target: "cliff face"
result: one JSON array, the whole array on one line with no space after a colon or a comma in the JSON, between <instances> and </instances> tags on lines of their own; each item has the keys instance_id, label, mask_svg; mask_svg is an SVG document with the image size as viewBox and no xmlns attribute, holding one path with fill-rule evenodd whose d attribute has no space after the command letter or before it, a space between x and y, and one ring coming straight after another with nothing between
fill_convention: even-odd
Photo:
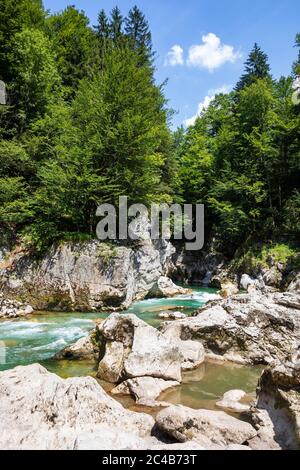
<instances>
[{"instance_id":1,"label":"cliff face","mask_svg":"<svg viewBox=\"0 0 300 470\"><path fill-rule=\"evenodd\" d=\"M148 239L137 243L130 247L124 246L114 246L97 241L93 241L82 244L65 243L57 247L53 247L44 257L38 260L22 251L12 253L0 264L0 288L6 296L28 302L36 309L91 310L100 310L105 308L116 309L128 308L133 301L145 298L161 277L167 274L171 257L175 250L169 242L161 240L154 244Z\"/></svg>"}]
</instances>

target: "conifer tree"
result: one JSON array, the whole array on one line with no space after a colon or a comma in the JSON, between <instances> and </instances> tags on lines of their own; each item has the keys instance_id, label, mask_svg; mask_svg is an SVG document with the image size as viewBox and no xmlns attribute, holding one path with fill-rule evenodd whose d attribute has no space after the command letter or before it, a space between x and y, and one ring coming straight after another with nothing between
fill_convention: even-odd
<instances>
[{"instance_id":1,"label":"conifer tree","mask_svg":"<svg viewBox=\"0 0 300 470\"><path fill-rule=\"evenodd\" d=\"M137 6L134 6L129 12L128 16L125 21L125 32L130 41L133 46L144 59L150 61L153 56L152 47L152 38L148 23L143 13L139 10Z\"/></svg>"},{"instance_id":2,"label":"conifer tree","mask_svg":"<svg viewBox=\"0 0 300 470\"><path fill-rule=\"evenodd\" d=\"M113 41L117 43L122 36L123 17L119 8L117 7L118 6L114 7L111 13L110 30L111 37Z\"/></svg>"},{"instance_id":3,"label":"conifer tree","mask_svg":"<svg viewBox=\"0 0 300 470\"><path fill-rule=\"evenodd\" d=\"M267 56L258 45L259 44L255 43L253 48L249 55L249 56L245 63L245 71L236 86L236 90L238 91L252 84L258 79L271 79L270 68Z\"/></svg>"}]
</instances>

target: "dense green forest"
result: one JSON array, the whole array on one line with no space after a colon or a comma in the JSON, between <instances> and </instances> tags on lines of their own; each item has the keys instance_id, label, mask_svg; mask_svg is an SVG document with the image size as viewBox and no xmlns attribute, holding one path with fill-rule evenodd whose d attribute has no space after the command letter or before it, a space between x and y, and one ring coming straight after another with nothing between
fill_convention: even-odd
<instances>
[{"instance_id":1,"label":"dense green forest","mask_svg":"<svg viewBox=\"0 0 300 470\"><path fill-rule=\"evenodd\" d=\"M300 34L296 35L295 63L291 65L291 75L277 80L273 79L266 54L255 44L245 64L245 71L233 91L227 95L219 94L191 127L171 132L172 111L168 107L163 85L155 83L155 59L149 26L142 12L136 6L124 18L117 7L110 13L100 11L97 25L91 25L84 13L71 6L56 14L46 13L40 0L0 0L0 79L6 83L8 102L0 107L0 232L17 234L22 243L41 249L58 240L95 238L96 206L104 202L116 202L119 195L127 195L130 202L204 203L206 207L206 238L213 241L218 249L231 256L238 247L258 243L279 241L297 243L300 233L300 107L292 102L293 82L300 71Z\"/></svg>"}]
</instances>

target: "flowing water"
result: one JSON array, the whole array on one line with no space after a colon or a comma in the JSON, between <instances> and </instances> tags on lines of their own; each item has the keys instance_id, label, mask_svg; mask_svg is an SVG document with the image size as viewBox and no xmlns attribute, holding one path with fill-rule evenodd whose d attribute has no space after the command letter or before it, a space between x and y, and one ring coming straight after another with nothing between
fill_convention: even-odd
<instances>
[{"instance_id":1,"label":"flowing water","mask_svg":"<svg viewBox=\"0 0 300 470\"><path fill-rule=\"evenodd\" d=\"M89 313L71 313L43 312L20 319L0 321L0 370L10 369L18 365L25 365L38 362L62 377L91 375L95 376L95 364L87 361L55 361L51 359L55 353L89 333L95 326L95 319L104 318L109 314ZM213 409L217 400L228 390L240 388L252 395L254 393L261 368L241 366L229 364L218 364L206 363L195 371L184 374L182 386L167 391L161 396L162 400L174 403L180 403L195 408L208 408ZM214 289L194 288L191 294L170 299L151 299L137 302L128 309L127 313L133 313L146 322L157 327L161 323L157 316L161 311L172 310L180 311L189 315L216 295ZM127 399L126 406L132 406L132 402Z\"/></svg>"}]
</instances>

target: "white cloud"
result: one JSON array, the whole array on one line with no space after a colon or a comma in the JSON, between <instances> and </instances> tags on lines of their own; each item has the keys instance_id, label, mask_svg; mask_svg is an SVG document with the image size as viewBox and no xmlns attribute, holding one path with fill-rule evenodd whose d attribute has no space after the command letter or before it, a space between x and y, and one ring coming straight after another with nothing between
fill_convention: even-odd
<instances>
[{"instance_id":1,"label":"white cloud","mask_svg":"<svg viewBox=\"0 0 300 470\"><path fill-rule=\"evenodd\" d=\"M229 93L232 88L232 86L227 85L223 85L223 86L217 89L215 89L209 90L208 94L205 97L203 101L199 103L197 112L193 117L189 118L184 121L184 125L188 127L194 125L197 118L198 117L202 114L202 112L206 110L217 94L221 94L221 93L225 94Z\"/></svg>"},{"instance_id":2,"label":"white cloud","mask_svg":"<svg viewBox=\"0 0 300 470\"><path fill-rule=\"evenodd\" d=\"M167 55L165 62L165 65L175 66L178 65L183 65L184 63L183 54L183 50L181 46L179 45L174 45L170 50Z\"/></svg>"},{"instance_id":3,"label":"white cloud","mask_svg":"<svg viewBox=\"0 0 300 470\"><path fill-rule=\"evenodd\" d=\"M227 45L221 43L221 39L213 33L209 33L209 34L202 36L202 44L196 45L191 46L189 50L188 56L187 65L195 67L204 68L212 71L217 68L228 62L234 63L237 59L241 58L241 54L237 51L235 51L233 46Z\"/></svg>"}]
</instances>

